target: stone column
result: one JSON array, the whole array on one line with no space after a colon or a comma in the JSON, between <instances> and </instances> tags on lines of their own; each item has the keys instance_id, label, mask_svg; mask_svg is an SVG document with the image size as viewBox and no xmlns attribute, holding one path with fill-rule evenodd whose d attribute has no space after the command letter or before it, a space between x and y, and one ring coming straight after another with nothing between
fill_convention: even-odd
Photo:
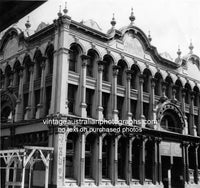
<instances>
[{"instance_id":1,"label":"stone column","mask_svg":"<svg viewBox=\"0 0 200 188\"><path fill-rule=\"evenodd\" d=\"M82 68L80 78L80 87L81 91L80 92L81 96L79 97L81 97L80 112L80 116L85 118L86 116L87 118L87 114L86 107L87 109L86 98L86 77L87 65L87 61L89 57L85 55L83 55L81 56L82 60Z\"/></svg>"},{"instance_id":2,"label":"stone column","mask_svg":"<svg viewBox=\"0 0 200 188\"><path fill-rule=\"evenodd\" d=\"M185 158L186 166L185 164L186 170L186 180L188 184L190 180L189 171L189 148L188 150L189 146L189 143L185 143Z\"/></svg>"},{"instance_id":3,"label":"stone column","mask_svg":"<svg viewBox=\"0 0 200 188\"><path fill-rule=\"evenodd\" d=\"M153 153L154 151L153 156L154 154L153 159L153 179L152 177L153 181L153 185L154 183L156 185L158 181L158 160L159 162L158 155L158 146L159 142L158 144L157 141L158 143L157 138L155 138L154 143L154 149Z\"/></svg>"},{"instance_id":4,"label":"stone column","mask_svg":"<svg viewBox=\"0 0 200 188\"><path fill-rule=\"evenodd\" d=\"M132 180L132 151L133 153L132 148L132 144L135 138L135 136L134 138L133 136L129 138L128 151L128 171L127 180L127 184L130 185Z\"/></svg>"},{"instance_id":5,"label":"stone column","mask_svg":"<svg viewBox=\"0 0 200 188\"><path fill-rule=\"evenodd\" d=\"M15 118L15 122L17 122L23 120L23 67L21 67L19 73L19 79L20 79L18 91L18 98L16 102L17 104L16 103Z\"/></svg>"},{"instance_id":6,"label":"stone column","mask_svg":"<svg viewBox=\"0 0 200 188\"><path fill-rule=\"evenodd\" d=\"M134 71L128 70L126 71L127 77L126 76L127 80L126 93L125 99L126 101L127 117L127 120L130 120L128 121L132 120L131 105L131 79L133 72Z\"/></svg>"},{"instance_id":7,"label":"stone column","mask_svg":"<svg viewBox=\"0 0 200 188\"><path fill-rule=\"evenodd\" d=\"M140 109L140 113L141 127L145 127L144 121L145 119L145 117L143 113L143 87L144 79L143 75L140 75L139 80L139 99Z\"/></svg>"},{"instance_id":8,"label":"stone column","mask_svg":"<svg viewBox=\"0 0 200 188\"><path fill-rule=\"evenodd\" d=\"M98 166L97 181L97 182L98 187L101 183L102 179L102 141L103 139L102 134L99 134L98 147Z\"/></svg>"},{"instance_id":9,"label":"stone column","mask_svg":"<svg viewBox=\"0 0 200 188\"><path fill-rule=\"evenodd\" d=\"M155 86L156 80L155 78L151 78L151 88L150 99L150 103L149 112L151 120L155 121L154 122L154 124L152 124L152 128L155 129L156 129L156 125L157 126L155 122L156 122L156 117L155 102Z\"/></svg>"},{"instance_id":10,"label":"stone column","mask_svg":"<svg viewBox=\"0 0 200 188\"><path fill-rule=\"evenodd\" d=\"M50 180L50 184L52 184L52 186L58 188L62 188L64 187L65 177L65 169L66 151L66 134L65 127L51 125L50 129L53 129L50 131L49 138L49 146L54 147L54 150L53 155L54 155L51 167L51 171L50 175L51 179Z\"/></svg>"},{"instance_id":11,"label":"stone column","mask_svg":"<svg viewBox=\"0 0 200 188\"><path fill-rule=\"evenodd\" d=\"M182 89L182 98L181 105L182 103L181 108L185 121L185 125L184 129L183 134L187 135L188 133L188 127L187 118L185 114L185 102L186 90L184 89Z\"/></svg>"},{"instance_id":12,"label":"stone column","mask_svg":"<svg viewBox=\"0 0 200 188\"><path fill-rule=\"evenodd\" d=\"M112 119L114 120L118 120L118 116L117 103L117 77L118 73L119 69L118 71L119 67L117 66L113 66L113 72L112 87L112 96L111 94L112 98Z\"/></svg>"},{"instance_id":13,"label":"stone column","mask_svg":"<svg viewBox=\"0 0 200 188\"><path fill-rule=\"evenodd\" d=\"M99 61L98 64L98 72L97 87L98 91L97 98L98 103L97 106L97 118L100 120L104 119L103 118L103 114L102 99L102 82L103 70L103 66L104 62L103 61Z\"/></svg>"},{"instance_id":14,"label":"stone column","mask_svg":"<svg viewBox=\"0 0 200 188\"><path fill-rule=\"evenodd\" d=\"M42 70L41 80L40 89L40 101L38 105L37 106L36 119L37 119L41 118L45 116L46 106L46 68L45 70L47 58L46 57L42 57L42 62L41 66Z\"/></svg>"},{"instance_id":15,"label":"stone column","mask_svg":"<svg viewBox=\"0 0 200 188\"><path fill-rule=\"evenodd\" d=\"M118 173L118 144L119 136L115 136L114 139L114 160L113 173L112 171L113 175L113 185L117 185Z\"/></svg>"},{"instance_id":16,"label":"stone column","mask_svg":"<svg viewBox=\"0 0 200 188\"><path fill-rule=\"evenodd\" d=\"M81 133L80 146L80 160L79 171L80 175L78 183L79 187L80 186L84 185L85 179L85 145L86 137L85 133Z\"/></svg>"},{"instance_id":17,"label":"stone column","mask_svg":"<svg viewBox=\"0 0 200 188\"><path fill-rule=\"evenodd\" d=\"M161 186L162 182L162 166L161 159L160 148L161 138L157 137L155 140L155 141L157 145L157 173L158 177L157 175L157 180Z\"/></svg>"},{"instance_id":18,"label":"stone column","mask_svg":"<svg viewBox=\"0 0 200 188\"><path fill-rule=\"evenodd\" d=\"M195 148L194 158L195 156L195 164L194 175L194 179L196 184L199 184L198 169L199 162L198 159L198 153L199 143L195 143L194 148L195 146L194 150Z\"/></svg>"},{"instance_id":19,"label":"stone column","mask_svg":"<svg viewBox=\"0 0 200 188\"><path fill-rule=\"evenodd\" d=\"M182 150L182 154L183 168L183 179L185 185L185 183L187 178L186 175L187 177L186 172L187 174L186 165L186 148L187 142L183 141L181 145Z\"/></svg>"},{"instance_id":20,"label":"stone column","mask_svg":"<svg viewBox=\"0 0 200 188\"><path fill-rule=\"evenodd\" d=\"M145 136L141 136L140 145L140 184L143 185L145 181L145 148L146 138Z\"/></svg>"},{"instance_id":21,"label":"stone column","mask_svg":"<svg viewBox=\"0 0 200 188\"><path fill-rule=\"evenodd\" d=\"M192 136L197 136L197 130L195 129L197 129L195 124L194 117L194 97L195 93L193 92L192 91L190 95L191 97L190 103L191 101L190 105L191 103L190 110L190 126L189 124L190 128L189 126L190 130L190 134L194 135Z\"/></svg>"},{"instance_id":22,"label":"stone column","mask_svg":"<svg viewBox=\"0 0 200 188\"><path fill-rule=\"evenodd\" d=\"M34 68L33 64L34 64L33 62L32 64L29 68L30 76L29 89L28 102L28 106L26 107L25 120L29 120L34 118L35 108L34 104L35 104L34 84Z\"/></svg>"}]
</instances>

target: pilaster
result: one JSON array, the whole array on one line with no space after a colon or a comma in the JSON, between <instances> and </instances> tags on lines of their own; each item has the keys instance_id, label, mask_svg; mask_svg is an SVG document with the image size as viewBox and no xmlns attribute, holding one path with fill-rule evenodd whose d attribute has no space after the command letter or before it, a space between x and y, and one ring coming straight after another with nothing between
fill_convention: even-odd
<instances>
[{"instance_id":1,"label":"pilaster","mask_svg":"<svg viewBox=\"0 0 200 188\"><path fill-rule=\"evenodd\" d=\"M125 99L126 103L127 115L127 120L130 120L128 121L132 120L131 105L131 98L130 100L131 96L131 77L133 73L131 70L127 70L126 73L127 82L126 93Z\"/></svg>"},{"instance_id":2,"label":"pilaster","mask_svg":"<svg viewBox=\"0 0 200 188\"><path fill-rule=\"evenodd\" d=\"M20 79L19 83L18 94L18 98L16 102L17 104L16 103L15 118L15 122L17 122L23 120L23 69L22 66L19 72L19 79Z\"/></svg>"},{"instance_id":3,"label":"pilaster","mask_svg":"<svg viewBox=\"0 0 200 188\"><path fill-rule=\"evenodd\" d=\"M118 117L117 102L117 77L119 70L118 71L119 67L117 66L113 66L113 72L112 87L112 95L111 93L112 99L112 118L113 120L117 120L119 119Z\"/></svg>"},{"instance_id":4,"label":"pilaster","mask_svg":"<svg viewBox=\"0 0 200 188\"><path fill-rule=\"evenodd\" d=\"M44 117L46 109L46 80L45 82L46 78L46 68L45 70L47 58L46 57L42 57L42 62L41 66L42 70L41 80L40 89L40 101L38 105L37 106L36 119L38 119Z\"/></svg>"},{"instance_id":5,"label":"pilaster","mask_svg":"<svg viewBox=\"0 0 200 188\"><path fill-rule=\"evenodd\" d=\"M97 88L98 92L97 97L98 104L97 105L97 118L100 120L104 119L103 118L103 114L102 99L102 81L103 71L103 67L104 61L99 61L98 64L98 75L97 84Z\"/></svg>"}]
</instances>

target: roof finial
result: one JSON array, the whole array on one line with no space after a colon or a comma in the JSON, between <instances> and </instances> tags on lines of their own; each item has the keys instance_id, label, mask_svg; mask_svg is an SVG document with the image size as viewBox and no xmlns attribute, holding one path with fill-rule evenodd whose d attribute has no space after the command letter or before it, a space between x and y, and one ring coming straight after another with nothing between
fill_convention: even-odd
<instances>
[{"instance_id":1,"label":"roof finial","mask_svg":"<svg viewBox=\"0 0 200 188\"><path fill-rule=\"evenodd\" d=\"M58 17L61 17L62 16L61 9L61 5L59 5L59 12L57 13Z\"/></svg>"},{"instance_id":2,"label":"roof finial","mask_svg":"<svg viewBox=\"0 0 200 188\"><path fill-rule=\"evenodd\" d=\"M64 14L66 15L68 11L67 6L67 2L65 2L65 8L63 10Z\"/></svg>"},{"instance_id":3,"label":"roof finial","mask_svg":"<svg viewBox=\"0 0 200 188\"><path fill-rule=\"evenodd\" d=\"M27 21L25 24L26 29L28 30L31 26L29 19L29 15Z\"/></svg>"},{"instance_id":4,"label":"roof finial","mask_svg":"<svg viewBox=\"0 0 200 188\"><path fill-rule=\"evenodd\" d=\"M151 43L152 39L151 34L149 29L148 34L148 39Z\"/></svg>"},{"instance_id":5,"label":"roof finial","mask_svg":"<svg viewBox=\"0 0 200 188\"><path fill-rule=\"evenodd\" d=\"M131 25L135 24L134 23L135 17L133 12L133 8L131 8L131 16L129 18L130 22L131 20Z\"/></svg>"},{"instance_id":6,"label":"roof finial","mask_svg":"<svg viewBox=\"0 0 200 188\"><path fill-rule=\"evenodd\" d=\"M194 47L192 43L192 39L191 38L189 47L190 51L190 54L194 53L193 52Z\"/></svg>"},{"instance_id":7,"label":"roof finial","mask_svg":"<svg viewBox=\"0 0 200 188\"><path fill-rule=\"evenodd\" d=\"M111 23L111 24L114 29L115 24L116 26L116 21L114 16L115 16L113 12L113 17L110 23Z\"/></svg>"},{"instance_id":8,"label":"roof finial","mask_svg":"<svg viewBox=\"0 0 200 188\"><path fill-rule=\"evenodd\" d=\"M177 53L178 57L180 57L182 52L181 53L180 46L178 44L178 49Z\"/></svg>"}]
</instances>

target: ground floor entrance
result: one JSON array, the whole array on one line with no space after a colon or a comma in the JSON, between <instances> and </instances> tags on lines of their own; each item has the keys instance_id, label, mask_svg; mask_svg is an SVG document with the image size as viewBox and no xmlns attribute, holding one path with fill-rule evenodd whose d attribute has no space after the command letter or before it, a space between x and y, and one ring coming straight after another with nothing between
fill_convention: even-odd
<instances>
[{"instance_id":1,"label":"ground floor entrance","mask_svg":"<svg viewBox=\"0 0 200 188\"><path fill-rule=\"evenodd\" d=\"M161 157L162 163L162 179L164 186L164 188L184 188L183 170L183 168L182 157L177 157L163 156Z\"/></svg>"}]
</instances>

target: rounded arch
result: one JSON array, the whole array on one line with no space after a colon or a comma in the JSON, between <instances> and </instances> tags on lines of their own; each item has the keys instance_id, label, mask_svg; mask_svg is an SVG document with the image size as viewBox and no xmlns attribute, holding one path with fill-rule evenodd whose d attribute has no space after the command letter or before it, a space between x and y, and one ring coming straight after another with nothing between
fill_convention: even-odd
<instances>
[{"instance_id":1,"label":"rounded arch","mask_svg":"<svg viewBox=\"0 0 200 188\"><path fill-rule=\"evenodd\" d=\"M79 72L80 67L81 67L79 62L81 62L80 56L83 52L83 51L80 45L76 43L72 43L70 46L69 51L69 70L75 72Z\"/></svg>"},{"instance_id":2,"label":"rounded arch","mask_svg":"<svg viewBox=\"0 0 200 188\"><path fill-rule=\"evenodd\" d=\"M183 114L181 110L174 104L168 101L161 104L160 105L157 110L157 120L161 127L167 130L174 132L182 133L183 129L185 126L185 122Z\"/></svg>"},{"instance_id":3,"label":"rounded arch","mask_svg":"<svg viewBox=\"0 0 200 188\"><path fill-rule=\"evenodd\" d=\"M112 66L114 65L114 61L112 57L113 56L111 56L107 54L103 56L103 63L104 61L103 66L103 76L102 76L104 81L108 81L110 82L112 78Z\"/></svg>"},{"instance_id":4,"label":"rounded arch","mask_svg":"<svg viewBox=\"0 0 200 188\"><path fill-rule=\"evenodd\" d=\"M161 73L160 72L156 72L155 77L154 75L155 81L155 95L157 95L161 96L162 94L162 85L163 77Z\"/></svg>"},{"instance_id":5,"label":"rounded arch","mask_svg":"<svg viewBox=\"0 0 200 188\"><path fill-rule=\"evenodd\" d=\"M89 49L87 53L88 57L89 57L88 59L87 72L87 76L94 77L94 75L96 76L98 75L94 73L97 72L98 67L97 60L99 59L99 55L97 51L94 49Z\"/></svg>"},{"instance_id":6,"label":"rounded arch","mask_svg":"<svg viewBox=\"0 0 200 188\"><path fill-rule=\"evenodd\" d=\"M47 66L46 64L47 68L47 74L52 74L53 72L53 66L54 52L54 45L51 43L49 43L45 51L45 54L47 58Z\"/></svg>"},{"instance_id":7,"label":"rounded arch","mask_svg":"<svg viewBox=\"0 0 200 188\"><path fill-rule=\"evenodd\" d=\"M33 59L35 62L36 69L34 70L36 70L35 75L35 79L41 78L42 70L41 65L43 60L42 59L42 53L40 49L38 48L37 48L34 54Z\"/></svg>"},{"instance_id":8,"label":"rounded arch","mask_svg":"<svg viewBox=\"0 0 200 188\"><path fill-rule=\"evenodd\" d=\"M133 73L131 77L131 88L134 89L138 90L139 86L139 76L141 73L140 67L136 64L134 64L131 66L131 70Z\"/></svg>"},{"instance_id":9,"label":"rounded arch","mask_svg":"<svg viewBox=\"0 0 200 188\"><path fill-rule=\"evenodd\" d=\"M150 92L151 88L151 81L152 75L151 71L147 68L145 68L143 72L144 83L143 84L143 91L146 92Z\"/></svg>"},{"instance_id":10,"label":"rounded arch","mask_svg":"<svg viewBox=\"0 0 200 188\"><path fill-rule=\"evenodd\" d=\"M125 72L128 68L128 66L126 62L122 59L120 59L117 64L118 68L117 83L119 85L120 85L124 86L126 81L125 78L126 78L125 73Z\"/></svg>"},{"instance_id":11,"label":"rounded arch","mask_svg":"<svg viewBox=\"0 0 200 188\"><path fill-rule=\"evenodd\" d=\"M168 75L165 79L166 84L167 82L166 89L166 95L168 98L172 98L172 88L173 84L174 84L172 79L170 75Z\"/></svg>"}]
</instances>

